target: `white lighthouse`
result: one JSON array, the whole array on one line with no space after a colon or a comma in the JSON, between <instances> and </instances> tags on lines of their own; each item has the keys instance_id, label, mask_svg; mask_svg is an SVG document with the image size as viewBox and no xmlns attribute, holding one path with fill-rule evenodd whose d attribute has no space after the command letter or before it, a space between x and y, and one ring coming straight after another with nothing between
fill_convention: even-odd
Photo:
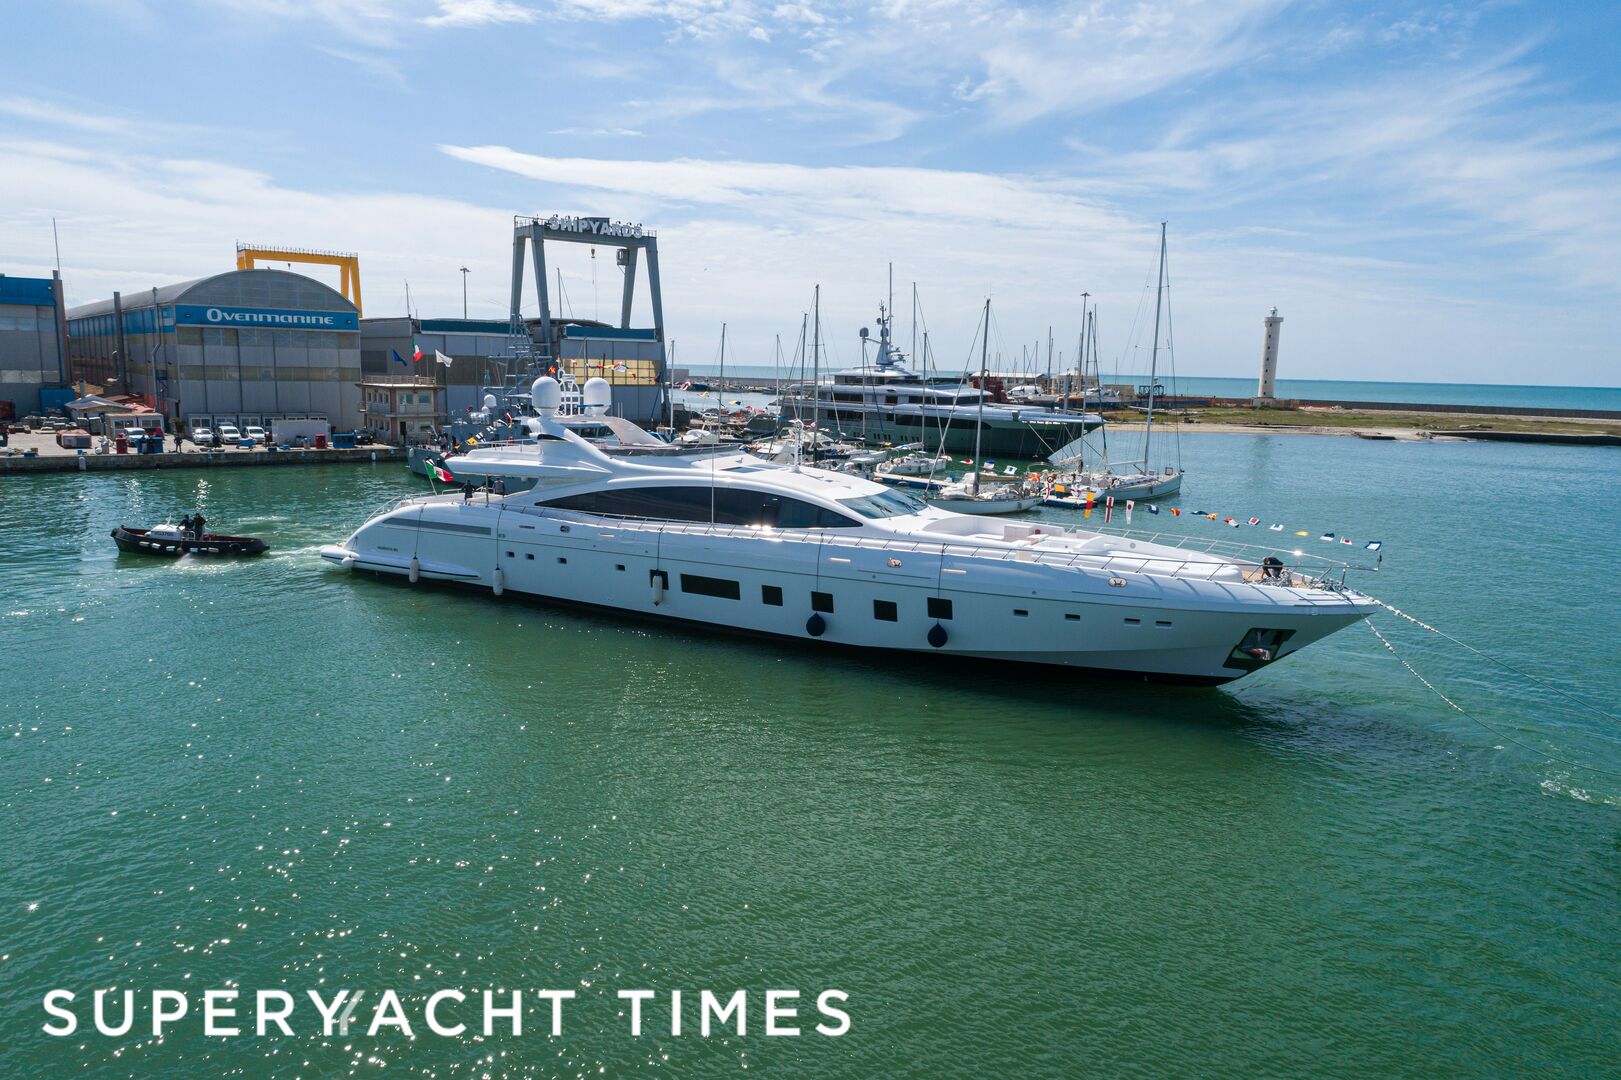
<instances>
[{"instance_id":1,"label":"white lighthouse","mask_svg":"<svg viewBox=\"0 0 1621 1080\"><path fill-rule=\"evenodd\" d=\"M1272 401L1275 397L1275 387L1281 324L1283 320L1274 305L1265 319L1265 332L1257 398L1258 401Z\"/></svg>"}]
</instances>

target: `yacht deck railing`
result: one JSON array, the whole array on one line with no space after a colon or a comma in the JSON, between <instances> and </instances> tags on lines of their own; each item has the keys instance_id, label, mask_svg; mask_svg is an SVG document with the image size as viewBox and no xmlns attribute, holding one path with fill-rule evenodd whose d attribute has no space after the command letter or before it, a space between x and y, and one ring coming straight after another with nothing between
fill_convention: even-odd
<instances>
[{"instance_id":1,"label":"yacht deck railing","mask_svg":"<svg viewBox=\"0 0 1621 1080\"><path fill-rule=\"evenodd\" d=\"M908 539L852 534L840 529L779 530L774 527L697 522L656 521L591 514L597 522L569 519L568 526L608 530L767 539L786 538L785 533L818 533L822 544L848 548L1026 563L1111 573L1218 580L1216 573L1237 566L1242 583L1277 587L1344 591L1346 574L1351 571L1376 571L1378 567L1357 566L1296 551L1160 533L1144 537L1097 532L1091 534L1194 551L1217 558L1177 560L1162 555L1121 552L1064 551L1019 544L1017 539L992 545L968 539ZM562 515L554 508L532 505L511 507L513 511L554 519ZM1076 532L1059 527L1022 538L1035 541L1076 536Z\"/></svg>"}]
</instances>

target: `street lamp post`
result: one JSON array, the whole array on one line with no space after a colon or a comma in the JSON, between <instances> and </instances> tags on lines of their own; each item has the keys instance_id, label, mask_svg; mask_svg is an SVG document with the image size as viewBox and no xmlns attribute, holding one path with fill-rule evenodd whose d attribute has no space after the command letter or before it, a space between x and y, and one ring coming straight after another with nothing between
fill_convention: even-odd
<instances>
[{"instance_id":1,"label":"street lamp post","mask_svg":"<svg viewBox=\"0 0 1621 1080\"><path fill-rule=\"evenodd\" d=\"M459 269L463 277L464 309L464 319L468 318L467 287L467 275L470 269L464 266Z\"/></svg>"}]
</instances>

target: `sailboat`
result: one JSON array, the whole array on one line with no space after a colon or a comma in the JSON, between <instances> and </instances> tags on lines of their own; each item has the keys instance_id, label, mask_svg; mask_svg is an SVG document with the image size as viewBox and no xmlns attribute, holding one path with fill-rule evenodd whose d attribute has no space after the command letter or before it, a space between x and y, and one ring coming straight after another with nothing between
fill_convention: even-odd
<instances>
[{"instance_id":1,"label":"sailboat","mask_svg":"<svg viewBox=\"0 0 1621 1080\"><path fill-rule=\"evenodd\" d=\"M976 467L963 480L940 489L938 493L927 496L927 502L937 507L977 514L999 514L1021 512L1042 504L1045 495L1022 482L1000 484L981 490L982 451L981 442L985 390L988 380L988 339L990 319L990 300L987 299L984 312L984 332L980 381L979 414L976 418L973 462Z\"/></svg>"},{"instance_id":2,"label":"sailboat","mask_svg":"<svg viewBox=\"0 0 1621 1080\"><path fill-rule=\"evenodd\" d=\"M1065 469L1052 478L1048 503L1067 506L1084 505L1089 494L1096 500L1112 497L1116 500L1149 501L1179 493L1184 473L1179 463L1154 472L1150 467L1155 400L1158 390L1157 369L1162 313L1168 318L1166 255L1166 224L1162 222L1153 337L1147 398L1142 460L1121 463L1138 469L1117 471L1107 457L1106 442L1101 469L1087 469L1084 463L1085 439L1076 439L1053 454L1048 461ZM1096 309L1083 322L1083 368L1088 343L1096 367Z\"/></svg>"}]
</instances>

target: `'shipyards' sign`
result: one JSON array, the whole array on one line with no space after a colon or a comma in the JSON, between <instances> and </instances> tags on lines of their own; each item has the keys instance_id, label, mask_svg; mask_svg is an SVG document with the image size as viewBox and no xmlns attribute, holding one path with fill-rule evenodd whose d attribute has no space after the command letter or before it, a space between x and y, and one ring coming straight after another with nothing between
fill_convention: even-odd
<instances>
[{"instance_id":1,"label":"'shipyards' sign","mask_svg":"<svg viewBox=\"0 0 1621 1080\"><path fill-rule=\"evenodd\" d=\"M620 222L614 222L607 218L554 215L541 222L547 230L593 236L639 239L644 236L643 225Z\"/></svg>"},{"instance_id":2,"label":"'shipyards' sign","mask_svg":"<svg viewBox=\"0 0 1621 1080\"><path fill-rule=\"evenodd\" d=\"M358 330L358 316L352 312L342 312L229 307L197 305L175 305L175 321L177 325L247 328L299 329L306 330Z\"/></svg>"}]
</instances>

